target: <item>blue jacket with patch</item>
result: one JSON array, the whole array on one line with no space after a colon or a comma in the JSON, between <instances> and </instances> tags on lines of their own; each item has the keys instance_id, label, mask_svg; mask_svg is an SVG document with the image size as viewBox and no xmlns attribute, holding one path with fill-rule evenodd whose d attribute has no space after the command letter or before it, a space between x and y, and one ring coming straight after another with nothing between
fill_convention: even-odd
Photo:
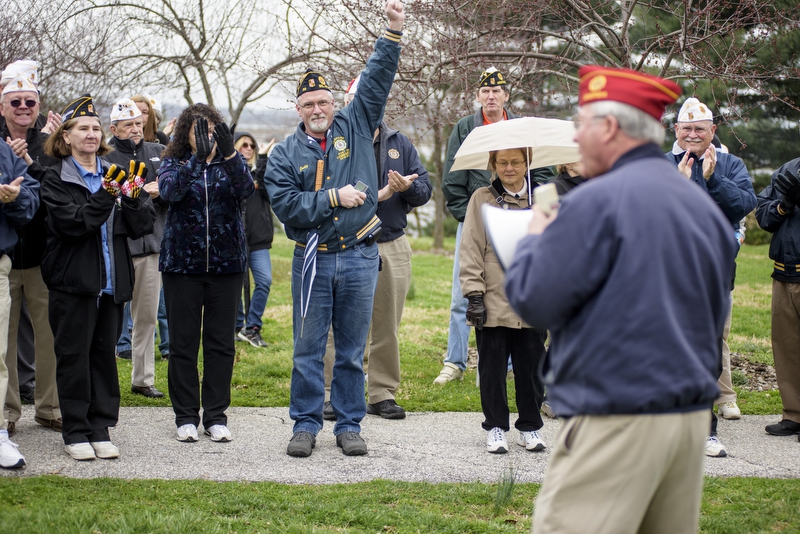
<instances>
[{"instance_id":1,"label":"blue jacket with patch","mask_svg":"<svg viewBox=\"0 0 800 534\"><path fill-rule=\"evenodd\" d=\"M33 218L39 206L39 183L28 174L28 166L22 159L16 156L10 146L5 141L0 141L0 183L8 184L20 176L24 178L20 186L19 196L12 202L0 205L0 254L5 253L11 255L18 240L15 224L20 225L25 224Z\"/></svg>"},{"instance_id":2,"label":"blue jacket with patch","mask_svg":"<svg viewBox=\"0 0 800 534\"><path fill-rule=\"evenodd\" d=\"M318 142L307 135L302 122L294 134L276 146L270 155L265 174L265 183L274 213L284 224L287 237L301 244L306 244L310 230L316 229L319 237L318 251L322 253L338 252L359 243L380 227L381 222L376 215L378 188L377 172L373 146L373 134L381 122L386 102L394 79L400 52L399 33L386 30L383 37L379 38L361 76L356 97L347 107L337 112L326 134L326 149L324 153ZM348 209L340 205L338 189L360 181L367 185L366 199L363 205ZM321 179L321 187L315 191L318 172Z\"/></svg>"}]
</instances>

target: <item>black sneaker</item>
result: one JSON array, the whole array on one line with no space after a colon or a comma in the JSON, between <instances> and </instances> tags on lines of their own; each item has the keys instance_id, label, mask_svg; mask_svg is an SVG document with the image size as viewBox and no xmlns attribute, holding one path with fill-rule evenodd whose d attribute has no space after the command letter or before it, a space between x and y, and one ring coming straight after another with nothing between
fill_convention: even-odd
<instances>
[{"instance_id":1,"label":"black sneaker","mask_svg":"<svg viewBox=\"0 0 800 534\"><path fill-rule=\"evenodd\" d=\"M123 350L116 354L116 358L127 360L131 360L132 358L132 351L130 350Z\"/></svg>"},{"instance_id":2,"label":"black sneaker","mask_svg":"<svg viewBox=\"0 0 800 534\"><path fill-rule=\"evenodd\" d=\"M351 432L345 432L336 436L336 446L342 448L344 455L351 456L367 455L367 447L365 442L359 433L350 431Z\"/></svg>"},{"instance_id":3,"label":"black sneaker","mask_svg":"<svg viewBox=\"0 0 800 534\"><path fill-rule=\"evenodd\" d=\"M301 431L293 434L291 439L287 448L287 454L296 457L306 457L310 456L315 445L316 437L309 432Z\"/></svg>"},{"instance_id":4,"label":"black sneaker","mask_svg":"<svg viewBox=\"0 0 800 534\"><path fill-rule=\"evenodd\" d=\"M406 415L405 411L402 407L398 405L394 399L389 399L373 404L368 404L366 412L372 415L377 415L386 419L404 419Z\"/></svg>"},{"instance_id":5,"label":"black sneaker","mask_svg":"<svg viewBox=\"0 0 800 534\"><path fill-rule=\"evenodd\" d=\"M249 342L253 346L257 348L265 348L269 346L262 338L260 334L260 328L253 326L255 327L248 327L241 330L237 335L241 340Z\"/></svg>"},{"instance_id":6,"label":"black sneaker","mask_svg":"<svg viewBox=\"0 0 800 534\"><path fill-rule=\"evenodd\" d=\"M790 436L796 434L800 434L800 423L784 419L777 423L765 426L765 431L769 434L777 436Z\"/></svg>"},{"instance_id":7,"label":"black sneaker","mask_svg":"<svg viewBox=\"0 0 800 534\"><path fill-rule=\"evenodd\" d=\"M323 409L323 419L326 420L333 421L337 420L337 418L330 401L325 401Z\"/></svg>"}]
</instances>

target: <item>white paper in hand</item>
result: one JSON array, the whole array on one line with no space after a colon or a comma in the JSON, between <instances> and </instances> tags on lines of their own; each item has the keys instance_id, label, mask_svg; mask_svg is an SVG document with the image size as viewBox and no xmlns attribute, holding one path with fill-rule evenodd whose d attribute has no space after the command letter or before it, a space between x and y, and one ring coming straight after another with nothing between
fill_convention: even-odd
<instances>
[{"instance_id":1,"label":"white paper in hand","mask_svg":"<svg viewBox=\"0 0 800 534\"><path fill-rule=\"evenodd\" d=\"M481 208L483 222L492 245L504 270L508 268L513 259L519 241L528 234L528 227L533 215L532 210L507 210L485 203Z\"/></svg>"}]
</instances>

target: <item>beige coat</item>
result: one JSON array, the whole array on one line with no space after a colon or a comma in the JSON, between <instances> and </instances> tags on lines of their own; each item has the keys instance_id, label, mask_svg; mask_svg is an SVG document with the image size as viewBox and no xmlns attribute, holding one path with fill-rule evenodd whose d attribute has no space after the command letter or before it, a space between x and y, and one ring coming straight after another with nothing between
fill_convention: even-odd
<instances>
[{"instance_id":1,"label":"beige coat","mask_svg":"<svg viewBox=\"0 0 800 534\"><path fill-rule=\"evenodd\" d=\"M485 327L530 328L512 309L506 297L504 286L505 275L498 258L490 242L481 218L481 205L488 203L496 205L495 200L488 187L483 187L475 191L470 200L463 225L459 256L460 268L459 276L463 295L466 296L472 293L483 293L487 316ZM528 206L527 193L518 199L507 193L503 188L502 192L509 209L523 209Z\"/></svg>"}]
</instances>

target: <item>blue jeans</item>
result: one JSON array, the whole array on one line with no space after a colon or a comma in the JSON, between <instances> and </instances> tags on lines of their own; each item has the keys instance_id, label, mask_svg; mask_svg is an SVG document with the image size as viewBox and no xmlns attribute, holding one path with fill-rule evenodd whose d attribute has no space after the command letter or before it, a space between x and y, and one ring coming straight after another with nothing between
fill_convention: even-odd
<instances>
[{"instance_id":1,"label":"blue jeans","mask_svg":"<svg viewBox=\"0 0 800 534\"><path fill-rule=\"evenodd\" d=\"M467 369L468 348L470 329L466 321L466 311L468 300L463 297L459 277L460 264L459 259L460 242L462 235L463 223L459 222L457 229L450 310L451 314L449 328L447 354L444 361L456 365L463 371Z\"/></svg>"},{"instance_id":2,"label":"blue jeans","mask_svg":"<svg viewBox=\"0 0 800 534\"><path fill-rule=\"evenodd\" d=\"M123 312L122 323L122 332L116 344L116 350L117 354L123 351L129 351L132 349L131 342L131 332L133 325L130 310L130 301L125 303Z\"/></svg>"},{"instance_id":3,"label":"blue jeans","mask_svg":"<svg viewBox=\"0 0 800 534\"><path fill-rule=\"evenodd\" d=\"M293 318L294 348L290 404L290 418L295 421L293 432L304 431L316 435L323 426L322 412L325 392L323 362L329 330L332 324L336 352L333 370L330 400L337 418L334 430L335 435L350 431L360 432L360 423L366 412L364 386L363 357L371 320L374 294L378 276L378 245L374 244L368 247L358 245L338 253L319 253L316 258L316 276L313 283L309 308L305 319L301 319L301 273L304 249L295 247L292 270Z\"/></svg>"},{"instance_id":4,"label":"blue jeans","mask_svg":"<svg viewBox=\"0 0 800 534\"><path fill-rule=\"evenodd\" d=\"M158 321L158 334L160 338L158 349L162 356L169 353L169 331L167 319L166 308L164 298L163 284L160 292L158 314L157 323Z\"/></svg>"},{"instance_id":5,"label":"blue jeans","mask_svg":"<svg viewBox=\"0 0 800 534\"><path fill-rule=\"evenodd\" d=\"M248 257L248 266L253 276L254 287L250 302L250 305L245 324L244 304L240 301L238 316L236 325L238 329L245 326L249 328L255 327L262 328L262 316L266 307L272 281L271 263L269 249L263 249L249 252Z\"/></svg>"}]
</instances>

